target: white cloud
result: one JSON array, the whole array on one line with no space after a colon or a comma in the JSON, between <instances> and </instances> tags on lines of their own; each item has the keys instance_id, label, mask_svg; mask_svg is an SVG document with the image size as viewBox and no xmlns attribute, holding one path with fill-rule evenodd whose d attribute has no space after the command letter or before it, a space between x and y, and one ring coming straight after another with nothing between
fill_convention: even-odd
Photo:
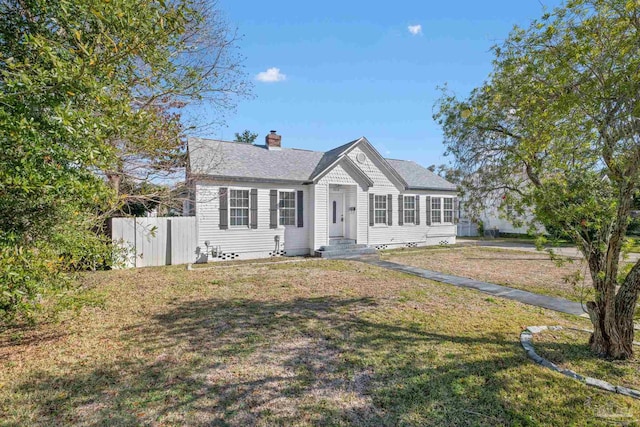
<instances>
[{"instance_id":1,"label":"white cloud","mask_svg":"<svg viewBox=\"0 0 640 427\"><path fill-rule=\"evenodd\" d=\"M280 82L286 80L286 75L281 73L279 68L273 67L261 72L256 75L256 80L267 83Z\"/></svg>"},{"instance_id":2,"label":"white cloud","mask_svg":"<svg viewBox=\"0 0 640 427\"><path fill-rule=\"evenodd\" d=\"M416 35L422 34L422 26L419 24L415 25L410 25L407 27L409 32L413 35L415 36Z\"/></svg>"}]
</instances>

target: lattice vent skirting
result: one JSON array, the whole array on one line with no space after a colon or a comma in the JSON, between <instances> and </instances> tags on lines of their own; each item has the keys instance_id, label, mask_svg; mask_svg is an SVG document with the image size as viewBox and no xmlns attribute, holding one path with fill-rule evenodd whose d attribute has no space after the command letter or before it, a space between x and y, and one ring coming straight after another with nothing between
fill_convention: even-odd
<instances>
[{"instance_id":1,"label":"lattice vent skirting","mask_svg":"<svg viewBox=\"0 0 640 427\"><path fill-rule=\"evenodd\" d=\"M376 245L375 248L377 250L384 250L388 248L388 245L384 244L380 245Z\"/></svg>"},{"instance_id":2,"label":"lattice vent skirting","mask_svg":"<svg viewBox=\"0 0 640 427\"><path fill-rule=\"evenodd\" d=\"M282 250L277 250L279 251L275 251L269 252L269 256L271 257L275 257L286 256L286 251Z\"/></svg>"},{"instance_id":3,"label":"lattice vent skirting","mask_svg":"<svg viewBox=\"0 0 640 427\"><path fill-rule=\"evenodd\" d=\"M418 247L418 243L416 242L410 242L406 244L406 247L409 248L416 248Z\"/></svg>"},{"instance_id":4,"label":"lattice vent skirting","mask_svg":"<svg viewBox=\"0 0 640 427\"><path fill-rule=\"evenodd\" d=\"M232 260L238 258L240 255L237 253L220 253L216 258L223 260Z\"/></svg>"}]
</instances>

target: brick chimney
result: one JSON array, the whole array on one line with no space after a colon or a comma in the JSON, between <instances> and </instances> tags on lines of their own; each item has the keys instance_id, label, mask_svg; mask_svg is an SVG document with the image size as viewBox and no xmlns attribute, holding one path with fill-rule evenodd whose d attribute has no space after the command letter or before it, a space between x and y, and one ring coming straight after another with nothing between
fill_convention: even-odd
<instances>
[{"instance_id":1,"label":"brick chimney","mask_svg":"<svg viewBox=\"0 0 640 427\"><path fill-rule=\"evenodd\" d=\"M270 132L265 138L266 145L269 150L277 150L281 149L281 136L277 134L275 130L271 130Z\"/></svg>"}]
</instances>

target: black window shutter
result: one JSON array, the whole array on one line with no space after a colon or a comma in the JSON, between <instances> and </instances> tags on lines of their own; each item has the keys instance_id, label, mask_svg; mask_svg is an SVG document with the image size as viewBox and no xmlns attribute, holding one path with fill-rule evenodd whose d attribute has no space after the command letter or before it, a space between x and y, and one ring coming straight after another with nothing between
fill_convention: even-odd
<instances>
[{"instance_id":1,"label":"black window shutter","mask_svg":"<svg viewBox=\"0 0 640 427\"><path fill-rule=\"evenodd\" d=\"M455 197L453 202L454 208L454 224L457 224L459 221L459 202L458 197Z\"/></svg>"},{"instance_id":2,"label":"black window shutter","mask_svg":"<svg viewBox=\"0 0 640 427\"><path fill-rule=\"evenodd\" d=\"M420 225L420 205L419 200L420 202L420 197L421 196L417 195L415 197L415 223L416 225Z\"/></svg>"},{"instance_id":3,"label":"black window shutter","mask_svg":"<svg viewBox=\"0 0 640 427\"><path fill-rule=\"evenodd\" d=\"M425 198L426 210L426 224L427 226L431 226L431 198L430 196L426 196Z\"/></svg>"},{"instance_id":4,"label":"black window shutter","mask_svg":"<svg viewBox=\"0 0 640 427\"><path fill-rule=\"evenodd\" d=\"M297 211L297 227L304 227L303 216L303 191L299 190L297 192L297 201L296 205Z\"/></svg>"},{"instance_id":5,"label":"black window shutter","mask_svg":"<svg viewBox=\"0 0 640 427\"><path fill-rule=\"evenodd\" d=\"M270 229L274 229L278 227L278 190L270 190Z\"/></svg>"},{"instance_id":6,"label":"black window shutter","mask_svg":"<svg viewBox=\"0 0 640 427\"><path fill-rule=\"evenodd\" d=\"M404 197L401 193L398 197L398 210L399 214L398 219L398 225L402 226L404 224L403 211L403 207L404 203L403 202L403 197Z\"/></svg>"},{"instance_id":7,"label":"black window shutter","mask_svg":"<svg viewBox=\"0 0 640 427\"><path fill-rule=\"evenodd\" d=\"M228 229L228 188L224 187L219 187L219 229Z\"/></svg>"},{"instance_id":8,"label":"black window shutter","mask_svg":"<svg viewBox=\"0 0 640 427\"><path fill-rule=\"evenodd\" d=\"M258 228L258 189L250 189L250 226L253 230Z\"/></svg>"},{"instance_id":9,"label":"black window shutter","mask_svg":"<svg viewBox=\"0 0 640 427\"><path fill-rule=\"evenodd\" d=\"M374 225L374 194L370 193L369 196L369 225L372 226Z\"/></svg>"},{"instance_id":10,"label":"black window shutter","mask_svg":"<svg viewBox=\"0 0 640 427\"><path fill-rule=\"evenodd\" d=\"M393 197L390 193L387 197L388 211L387 225L391 226L393 224L392 215L393 217L393 212L392 203Z\"/></svg>"}]
</instances>

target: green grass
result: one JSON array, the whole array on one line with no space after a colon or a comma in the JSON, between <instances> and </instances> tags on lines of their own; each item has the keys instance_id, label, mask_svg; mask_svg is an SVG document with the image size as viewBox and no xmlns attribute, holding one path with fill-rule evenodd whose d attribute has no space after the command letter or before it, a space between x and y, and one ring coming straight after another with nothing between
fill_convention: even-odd
<instances>
[{"instance_id":1,"label":"green grass","mask_svg":"<svg viewBox=\"0 0 640 427\"><path fill-rule=\"evenodd\" d=\"M631 253L640 253L640 238L636 237L627 237L627 244L625 247L626 250Z\"/></svg>"},{"instance_id":2,"label":"green grass","mask_svg":"<svg viewBox=\"0 0 640 427\"><path fill-rule=\"evenodd\" d=\"M177 267L144 269L87 274L86 285L107 294L106 309L89 308L59 324L42 325L30 330L0 333L0 425L246 425L471 426L604 425L622 413L628 426L640 417L640 401L595 390L529 362L518 341L523 325L546 324L587 327L587 321L363 264L343 261L309 261L300 263L245 265L191 272Z\"/></svg>"},{"instance_id":3,"label":"green grass","mask_svg":"<svg viewBox=\"0 0 640 427\"><path fill-rule=\"evenodd\" d=\"M587 332L565 329L552 331L548 330L534 336L534 346L540 355L561 366L573 370L582 375L595 377L610 382L615 385L619 385L640 390L640 362L636 360L616 361L608 361L594 356L590 351L587 341L589 336Z\"/></svg>"}]
</instances>

